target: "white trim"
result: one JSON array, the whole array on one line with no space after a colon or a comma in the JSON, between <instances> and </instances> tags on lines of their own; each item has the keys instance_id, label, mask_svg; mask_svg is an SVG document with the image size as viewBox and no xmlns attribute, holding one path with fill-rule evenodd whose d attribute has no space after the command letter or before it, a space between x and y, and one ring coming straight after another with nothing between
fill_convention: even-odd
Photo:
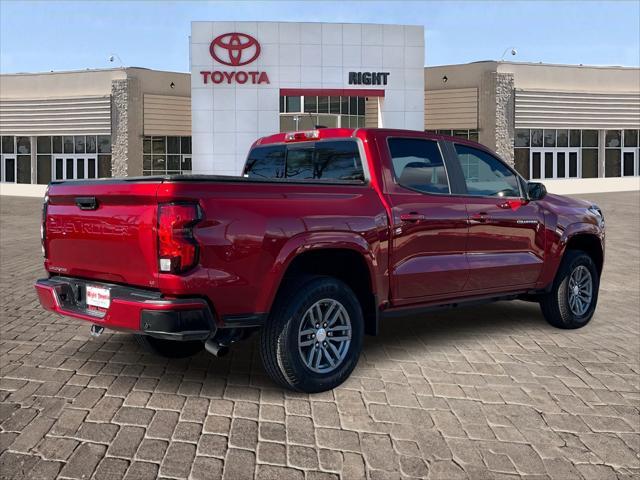
<instances>
[{"instance_id":1,"label":"white trim","mask_svg":"<svg viewBox=\"0 0 640 480\"><path fill-rule=\"evenodd\" d=\"M97 154L52 154L52 163L51 168L52 180L57 180L78 179L78 160L83 159L83 175L82 179L90 179L98 178L98 161ZM62 160L62 175L59 179L56 174L56 165L58 159ZM89 160L94 159L94 177L88 177L89 169ZM72 159L72 168L73 172L69 178L67 174L67 160Z\"/></svg>"},{"instance_id":2,"label":"white trim","mask_svg":"<svg viewBox=\"0 0 640 480\"><path fill-rule=\"evenodd\" d=\"M17 183L17 154L2 154L0 157L0 169L1 167L0 176L0 182L5 183L6 181L5 176L6 160L12 159L14 162L14 178L13 182L7 182L10 183Z\"/></svg>"},{"instance_id":3,"label":"white trim","mask_svg":"<svg viewBox=\"0 0 640 480\"><path fill-rule=\"evenodd\" d=\"M640 148L636 147L623 147L621 150L621 177L625 177L624 172L624 159L625 153L633 153L633 176L637 176L640 175L640 168L639 164L640 160Z\"/></svg>"}]
</instances>

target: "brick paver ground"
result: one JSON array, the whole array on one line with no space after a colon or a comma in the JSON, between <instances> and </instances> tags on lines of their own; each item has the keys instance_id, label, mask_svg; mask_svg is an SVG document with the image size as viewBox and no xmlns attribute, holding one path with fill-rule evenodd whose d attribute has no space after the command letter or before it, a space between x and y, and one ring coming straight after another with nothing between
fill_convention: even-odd
<instances>
[{"instance_id":1,"label":"brick paver ground","mask_svg":"<svg viewBox=\"0 0 640 480\"><path fill-rule=\"evenodd\" d=\"M512 302L387 322L378 338L367 338L362 358L350 380L335 391L310 396L281 391L265 375L253 340L235 346L227 358L217 359L205 353L188 360L168 360L144 354L129 335L106 333L97 339L90 338L88 324L44 313L39 307L31 283L43 273L39 245L39 201L0 197L1 208L0 478L207 478L322 479L445 478L571 478L598 479L629 478L640 475L640 318L639 193L591 195L604 209L608 227L607 257L598 310L592 324L579 331L559 331L547 325L535 304Z\"/></svg>"}]
</instances>

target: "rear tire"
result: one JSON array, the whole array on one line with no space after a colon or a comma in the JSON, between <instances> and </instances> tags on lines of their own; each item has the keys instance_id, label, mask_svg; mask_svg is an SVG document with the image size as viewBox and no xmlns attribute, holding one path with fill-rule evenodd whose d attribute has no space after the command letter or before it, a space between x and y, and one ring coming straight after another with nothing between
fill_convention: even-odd
<instances>
[{"instance_id":1,"label":"rear tire","mask_svg":"<svg viewBox=\"0 0 640 480\"><path fill-rule=\"evenodd\" d=\"M267 323L261 332L260 351L263 364L269 376L281 386L297 391L312 393L333 389L345 381L356 366L363 343L364 325L361 307L353 291L343 282L333 277L305 276L288 282L281 291Z\"/></svg>"},{"instance_id":2,"label":"rear tire","mask_svg":"<svg viewBox=\"0 0 640 480\"><path fill-rule=\"evenodd\" d=\"M181 341L161 339L145 335L135 334L135 338L138 344L150 353L169 358L184 358L192 356L198 353L204 349L204 344L200 341Z\"/></svg>"},{"instance_id":3,"label":"rear tire","mask_svg":"<svg viewBox=\"0 0 640 480\"><path fill-rule=\"evenodd\" d=\"M594 314L597 303L600 277L595 264L589 255L579 250L568 250L562 261L550 292L544 295L541 299L540 304L543 315L550 324L558 328L569 329L574 329L583 327L590 321Z\"/></svg>"}]
</instances>

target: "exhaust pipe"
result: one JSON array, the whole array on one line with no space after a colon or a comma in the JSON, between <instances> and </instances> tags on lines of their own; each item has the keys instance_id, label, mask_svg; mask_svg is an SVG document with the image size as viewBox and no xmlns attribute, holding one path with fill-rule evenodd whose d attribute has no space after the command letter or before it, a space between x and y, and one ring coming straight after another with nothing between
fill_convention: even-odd
<instances>
[{"instance_id":1,"label":"exhaust pipe","mask_svg":"<svg viewBox=\"0 0 640 480\"><path fill-rule=\"evenodd\" d=\"M210 353L217 357L222 357L227 354L229 350L228 346L222 345L216 341L212 340L207 340L205 343L205 349Z\"/></svg>"},{"instance_id":2,"label":"exhaust pipe","mask_svg":"<svg viewBox=\"0 0 640 480\"><path fill-rule=\"evenodd\" d=\"M92 324L90 328L90 332L91 336L95 337L99 337L103 332L104 331L104 327L94 324Z\"/></svg>"}]
</instances>

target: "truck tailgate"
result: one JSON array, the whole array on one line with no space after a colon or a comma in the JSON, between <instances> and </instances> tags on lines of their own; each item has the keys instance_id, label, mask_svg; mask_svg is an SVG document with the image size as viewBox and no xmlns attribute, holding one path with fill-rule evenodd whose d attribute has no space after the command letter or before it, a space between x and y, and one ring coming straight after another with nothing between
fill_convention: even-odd
<instances>
[{"instance_id":1,"label":"truck tailgate","mask_svg":"<svg viewBox=\"0 0 640 480\"><path fill-rule=\"evenodd\" d=\"M46 267L51 273L58 273L70 276L148 287L156 287L158 274L157 245L157 205L156 194L162 180L146 181L115 181L53 184L49 187L45 233Z\"/></svg>"}]
</instances>

